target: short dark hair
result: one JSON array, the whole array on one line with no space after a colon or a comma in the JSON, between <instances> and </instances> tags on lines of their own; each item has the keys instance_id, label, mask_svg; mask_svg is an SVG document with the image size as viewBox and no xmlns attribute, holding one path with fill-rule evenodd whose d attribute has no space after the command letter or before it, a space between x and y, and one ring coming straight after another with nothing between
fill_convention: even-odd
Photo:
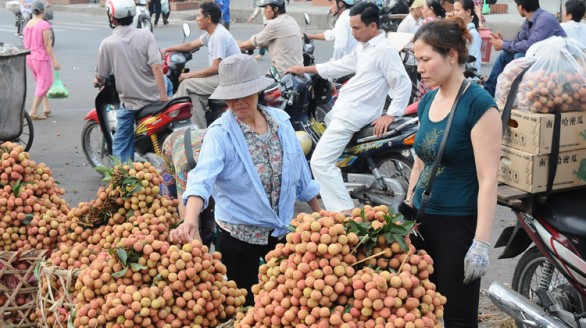
<instances>
[{"instance_id":1,"label":"short dark hair","mask_svg":"<svg viewBox=\"0 0 586 328\"><path fill-rule=\"evenodd\" d=\"M127 17L116 19L119 25L122 26L130 26L133 22L134 17L132 16L128 17Z\"/></svg>"},{"instance_id":2,"label":"short dark hair","mask_svg":"<svg viewBox=\"0 0 586 328\"><path fill-rule=\"evenodd\" d=\"M438 0L426 0L426 5L431 9L432 9L436 16L443 18L445 18L446 14L446 11Z\"/></svg>"},{"instance_id":3,"label":"short dark hair","mask_svg":"<svg viewBox=\"0 0 586 328\"><path fill-rule=\"evenodd\" d=\"M374 22L378 28L380 25L380 11L377 5L373 3L369 2L363 1L352 7L350 11L349 15L352 16L360 15L361 21L367 26Z\"/></svg>"},{"instance_id":4,"label":"short dark hair","mask_svg":"<svg viewBox=\"0 0 586 328\"><path fill-rule=\"evenodd\" d=\"M222 14L219 5L214 2L203 2L199 7L201 10L204 17L210 17L212 22L216 24L219 24Z\"/></svg>"},{"instance_id":5,"label":"short dark hair","mask_svg":"<svg viewBox=\"0 0 586 328\"><path fill-rule=\"evenodd\" d=\"M515 0L515 2L516 4L521 6L525 11L529 12L533 12L540 8L539 0Z\"/></svg>"},{"instance_id":6,"label":"short dark hair","mask_svg":"<svg viewBox=\"0 0 586 328\"><path fill-rule=\"evenodd\" d=\"M568 0L565 4L565 8L567 13L572 15L572 20L579 23L584 17L584 16L586 12L586 5L584 1L585 0Z\"/></svg>"},{"instance_id":7,"label":"short dark hair","mask_svg":"<svg viewBox=\"0 0 586 328\"><path fill-rule=\"evenodd\" d=\"M340 7L339 4L342 3L344 8L348 9L349 8L353 7L354 6L349 4L344 0L335 0L336 4L338 8Z\"/></svg>"},{"instance_id":8,"label":"short dark hair","mask_svg":"<svg viewBox=\"0 0 586 328\"><path fill-rule=\"evenodd\" d=\"M414 37L414 42L420 39L426 44L430 46L437 52L446 58L452 49L458 53L458 63L463 66L468 60L468 45L472 40L472 38L463 19L459 17L452 17L447 19L438 19L424 24L419 28Z\"/></svg>"}]
</instances>

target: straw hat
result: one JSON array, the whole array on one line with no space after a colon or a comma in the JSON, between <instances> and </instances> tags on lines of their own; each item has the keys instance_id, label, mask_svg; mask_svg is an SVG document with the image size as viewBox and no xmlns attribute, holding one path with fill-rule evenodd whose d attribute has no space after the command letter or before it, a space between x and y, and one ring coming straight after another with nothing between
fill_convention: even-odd
<instances>
[{"instance_id":1,"label":"straw hat","mask_svg":"<svg viewBox=\"0 0 586 328\"><path fill-rule=\"evenodd\" d=\"M415 9L420 7L424 7L423 6L425 2L424 0L415 0L410 7L411 9Z\"/></svg>"},{"instance_id":2,"label":"straw hat","mask_svg":"<svg viewBox=\"0 0 586 328\"><path fill-rule=\"evenodd\" d=\"M271 85L275 82L267 77L261 76L255 59L249 55L243 54L236 54L222 60L219 66L219 85L209 98L214 99L226 100L242 98L258 93Z\"/></svg>"}]
</instances>

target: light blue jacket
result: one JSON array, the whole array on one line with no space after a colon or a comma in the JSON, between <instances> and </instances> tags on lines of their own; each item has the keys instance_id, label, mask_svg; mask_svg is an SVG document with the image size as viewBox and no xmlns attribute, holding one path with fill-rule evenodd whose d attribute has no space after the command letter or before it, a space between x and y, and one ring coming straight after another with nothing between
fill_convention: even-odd
<instances>
[{"instance_id":1,"label":"light blue jacket","mask_svg":"<svg viewBox=\"0 0 586 328\"><path fill-rule=\"evenodd\" d=\"M312 180L308 165L290 122L288 114L281 110L268 107L262 107L278 123L278 135L283 151L283 160L281 186L278 208L279 215L272 209L254 165L244 136L231 109L225 113L208 128L201 150L198 165L188 174L187 187L182 199L185 204L190 196L200 196L204 201L204 208L208 206L210 195L215 199L215 215L217 219L234 224L242 224L275 229L272 235L276 237L286 234L293 215L295 201L308 202L319 193L318 183Z\"/></svg>"}]
</instances>

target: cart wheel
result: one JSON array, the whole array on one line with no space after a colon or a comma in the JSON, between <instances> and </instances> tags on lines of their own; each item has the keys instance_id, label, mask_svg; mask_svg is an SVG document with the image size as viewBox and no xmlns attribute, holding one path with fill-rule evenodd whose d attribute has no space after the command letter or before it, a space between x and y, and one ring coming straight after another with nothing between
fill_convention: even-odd
<instances>
[{"instance_id":1,"label":"cart wheel","mask_svg":"<svg viewBox=\"0 0 586 328\"><path fill-rule=\"evenodd\" d=\"M24 151L29 151L32 145L32 144L34 137L34 128L33 123L28 113L26 111L24 114L24 119L22 131L19 137L13 140L15 142L25 147Z\"/></svg>"}]
</instances>

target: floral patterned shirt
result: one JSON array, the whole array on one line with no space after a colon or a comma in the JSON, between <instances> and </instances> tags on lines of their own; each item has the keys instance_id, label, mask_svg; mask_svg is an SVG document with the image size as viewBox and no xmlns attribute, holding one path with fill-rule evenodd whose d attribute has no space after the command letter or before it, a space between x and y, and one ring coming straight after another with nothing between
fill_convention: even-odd
<instances>
[{"instance_id":1,"label":"floral patterned shirt","mask_svg":"<svg viewBox=\"0 0 586 328\"><path fill-rule=\"evenodd\" d=\"M256 169L272 209L277 213L279 212L278 207L282 175L283 151L278 135L278 125L276 121L262 109L259 109L267 121L267 132L262 135L256 133L246 124L237 118L236 119L242 131L247 144L254 165ZM244 225L231 224L217 219L219 226L230 233L234 238L251 244L264 245L268 244L268 237L272 230L266 228Z\"/></svg>"}]
</instances>

